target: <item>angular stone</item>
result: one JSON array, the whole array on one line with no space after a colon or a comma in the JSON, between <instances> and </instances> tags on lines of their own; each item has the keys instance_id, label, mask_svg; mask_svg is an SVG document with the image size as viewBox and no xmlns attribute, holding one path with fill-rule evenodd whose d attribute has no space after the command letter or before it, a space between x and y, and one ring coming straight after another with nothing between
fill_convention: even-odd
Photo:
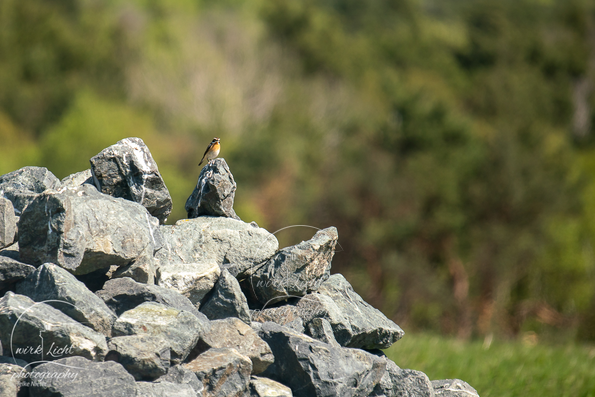
<instances>
[{"instance_id":1,"label":"angular stone","mask_svg":"<svg viewBox=\"0 0 595 397\"><path fill-rule=\"evenodd\" d=\"M75 187L79 186L83 184L87 184L94 185L93 177L90 169L86 169L88 170L81 171L70 175L62 179L61 183L63 187Z\"/></svg>"},{"instance_id":2,"label":"angular stone","mask_svg":"<svg viewBox=\"0 0 595 397\"><path fill-rule=\"evenodd\" d=\"M479 397L478 392L471 386L468 383L458 379L448 379L444 380L439 380L431 381L432 386L434 389L435 395L441 397Z\"/></svg>"},{"instance_id":3,"label":"angular stone","mask_svg":"<svg viewBox=\"0 0 595 397\"><path fill-rule=\"evenodd\" d=\"M145 208L135 203L101 194L93 186L84 184L76 188L65 189L61 192L47 191L37 196L24 212L19 222L19 239L20 257L23 262L36 265L48 262L54 263L77 275L88 273L114 265L123 266L145 258L152 258L154 253L161 245L158 220L150 215ZM153 274L147 276L152 283Z\"/></svg>"},{"instance_id":4,"label":"angular stone","mask_svg":"<svg viewBox=\"0 0 595 397\"><path fill-rule=\"evenodd\" d=\"M58 190L61 186L59 179L52 174L47 168L28 166L0 176L0 196L4 197L11 201L14 207L16 216L20 216L29 203L39 194L48 189Z\"/></svg>"},{"instance_id":5,"label":"angular stone","mask_svg":"<svg viewBox=\"0 0 595 397\"><path fill-rule=\"evenodd\" d=\"M392 391L394 396L406 396L433 397L435 396L434 389L427 375L419 371L408 369L400 369L394 374L389 372L392 381L393 387Z\"/></svg>"},{"instance_id":6,"label":"angular stone","mask_svg":"<svg viewBox=\"0 0 595 397\"><path fill-rule=\"evenodd\" d=\"M21 359L9 357L10 356L0 356L0 364L7 364L16 365L24 368L29 371L30 367L27 362ZM9 352L6 353L10 354Z\"/></svg>"},{"instance_id":7,"label":"angular stone","mask_svg":"<svg viewBox=\"0 0 595 397\"><path fill-rule=\"evenodd\" d=\"M379 383L375 387L373 391L370 395L370 397L393 397L398 396L395 394L399 387L394 385L393 384L393 380L398 381L402 370L380 350L369 351L385 361L386 365L386 370L383 375Z\"/></svg>"},{"instance_id":8,"label":"angular stone","mask_svg":"<svg viewBox=\"0 0 595 397\"><path fill-rule=\"evenodd\" d=\"M208 331L210 325L208 321L202 321L197 317L189 312L177 309L153 302L147 302L125 312L118 318L114 324L112 333L114 336L135 335L140 335L144 334L161 336L167 341L171 348L171 353L172 363L177 364L184 360L195 346L199 339L200 335Z\"/></svg>"},{"instance_id":9,"label":"angular stone","mask_svg":"<svg viewBox=\"0 0 595 397\"><path fill-rule=\"evenodd\" d=\"M17 220L12 202L4 197L0 196L0 249L7 247L13 244L15 240L17 229Z\"/></svg>"},{"instance_id":10,"label":"angular stone","mask_svg":"<svg viewBox=\"0 0 595 397\"><path fill-rule=\"evenodd\" d=\"M178 291L185 296L198 308L202 300L213 288L222 271L214 260L202 263L182 263L163 265L157 270L157 285Z\"/></svg>"},{"instance_id":11,"label":"angular stone","mask_svg":"<svg viewBox=\"0 0 595 397\"><path fill-rule=\"evenodd\" d=\"M340 347L339 343L336 341L331 324L324 318L313 318L308 325L308 335L315 339L320 341L331 345L335 347Z\"/></svg>"},{"instance_id":12,"label":"angular stone","mask_svg":"<svg viewBox=\"0 0 595 397\"><path fill-rule=\"evenodd\" d=\"M331 324L337 341L343 346L367 349L385 349L404 336L404 331L396 324L390 320L381 312L370 305L361 298L343 276L339 274L334 274L320 286L316 294L312 294L305 297L298 303L298 312L307 325L314 317L326 318ZM316 307L308 307L312 304Z\"/></svg>"},{"instance_id":13,"label":"angular stone","mask_svg":"<svg viewBox=\"0 0 595 397\"><path fill-rule=\"evenodd\" d=\"M153 380L163 375L165 375L170 367L170 362L171 356L170 347L165 339L160 336L146 335L130 335L111 338L108 344L109 351L105 357L105 361L114 361L119 363L137 380Z\"/></svg>"},{"instance_id":14,"label":"angular stone","mask_svg":"<svg viewBox=\"0 0 595 397\"><path fill-rule=\"evenodd\" d=\"M179 221L174 225L166 225L160 227L164 240L164 247L154 255L160 267L171 263L201 263L214 259L221 269L226 269L238 279L247 271L271 257L278 248L278 242L275 236L264 229L235 219L220 217L203 217Z\"/></svg>"},{"instance_id":15,"label":"angular stone","mask_svg":"<svg viewBox=\"0 0 595 397\"><path fill-rule=\"evenodd\" d=\"M259 322L263 323L269 321L284 326L289 326L289 324L297 320L302 320L300 319L297 307L293 305L288 304L282 306L250 311L251 319L253 321Z\"/></svg>"},{"instance_id":16,"label":"angular stone","mask_svg":"<svg viewBox=\"0 0 595 397\"><path fill-rule=\"evenodd\" d=\"M234 348L241 354L249 358L252 362L252 374L257 374L263 372L268 366L274 362L274 357L269 347L257 334L250 326L236 318L225 318L227 319L211 321L211 329L202 335L197 346L198 352L203 352L213 348Z\"/></svg>"},{"instance_id":17,"label":"angular stone","mask_svg":"<svg viewBox=\"0 0 595 397\"><path fill-rule=\"evenodd\" d=\"M19 281L24 279L30 274L35 271L35 267L22 263L17 260L12 259L8 256L0 255L0 291Z\"/></svg>"},{"instance_id":18,"label":"angular stone","mask_svg":"<svg viewBox=\"0 0 595 397\"><path fill-rule=\"evenodd\" d=\"M232 348L219 348L206 351L190 362L182 365L186 368L194 372L204 388L203 392L203 396L207 397L239 397L247 394L252 368L252 363L248 358L242 355Z\"/></svg>"},{"instance_id":19,"label":"angular stone","mask_svg":"<svg viewBox=\"0 0 595 397\"><path fill-rule=\"evenodd\" d=\"M70 397L95 396L128 397L136 395L136 385L133 377L119 364L111 361L105 362L93 362L81 357L70 357L39 365L32 370L32 377L36 380L30 388L30 395L37 397Z\"/></svg>"},{"instance_id":20,"label":"angular stone","mask_svg":"<svg viewBox=\"0 0 595 397\"><path fill-rule=\"evenodd\" d=\"M38 268L25 279L17 284L16 290L18 294L25 295L37 302L47 301L46 303L79 322L106 336L111 336L111 328L116 319L116 315L107 306L102 300L86 288L87 287L66 270L54 264L46 263Z\"/></svg>"},{"instance_id":21,"label":"angular stone","mask_svg":"<svg viewBox=\"0 0 595 397\"><path fill-rule=\"evenodd\" d=\"M155 285L149 285L137 282L130 278L116 278L108 281L104 284L102 289L96 292L96 295L102 299L118 316L125 312L134 308L145 302L154 302L180 310L188 311L204 322L208 321L205 315L199 312L190 300L176 291Z\"/></svg>"},{"instance_id":22,"label":"angular stone","mask_svg":"<svg viewBox=\"0 0 595 397\"><path fill-rule=\"evenodd\" d=\"M161 377L156 381L165 381L174 383L179 384L189 384L198 396L202 396L203 391L204 387L202 383L192 371L186 368L182 365L176 365L171 367L170 367L166 375Z\"/></svg>"},{"instance_id":23,"label":"angular stone","mask_svg":"<svg viewBox=\"0 0 595 397\"><path fill-rule=\"evenodd\" d=\"M81 356L94 360L102 360L107 352L107 344L103 335L75 321L58 310L44 303L37 303L25 296L8 292L0 300L0 339L8 354L27 361L54 360L68 356Z\"/></svg>"},{"instance_id":24,"label":"angular stone","mask_svg":"<svg viewBox=\"0 0 595 397\"><path fill-rule=\"evenodd\" d=\"M29 396L28 389L24 386L29 379L29 369L25 369L21 366L7 363L0 363L0 395L4 397L21 397Z\"/></svg>"},{"instance_id":25,"label":"angular stone","mask_svg":"<svg viewBox=\"0 0 595 397\"><path fill-rule=\"evenodd\" d=\"M165 381L159 382L136 382L137 390L137 397L196 397L197 395L191 386L186 384L178 384Z\"/></svg>"},{"instance_id":26,"label":"angular stone","mask_svg":"<svg viewBox=\"0 0 595 397\"><path fill-rule=\"evenodd\" d=\"M284 248L279 251L263 265L255 268L249 278L250 282L246 284L251 290L254 296L260 303L265 304L283 299L302 296L315 290L329 277L331 264L338 238L337 230L333 226L323 230L319 230L311 239L290 247Z\"/></svg>"},{"instance_id":27,"label":"angular stone","mask_svg":"<svg viewBox=\"0 0 595 397\"><path fill-rule=\"evenodd\" d=\"M172 209L172 199L148 148L140 138L126 138L105 149L90 159L92 172L97 189L104 193L114 197L120 197L141 204L154 216L164 224Z\"/></svg>"},{"instance_id":28,"label":"angular stone","mask_svg":"<svg viewBox=\"0 0 595 397\"><path fill-rule=\"evenodd\" d=\"M223 158L219 158L204 166L199 176L197 184L191 195L187 200L185 206L189 219L205 215L227 217L236 219L240 219L236 214L233 208L235 193L237 187L234 179L226 162Z\"/></svg>"},{"instance_id":29,"label":"angular stone","mask_svg":"<svg viewBox=\"0 0 595 397\"><path fill-rule=\"evenodd\" d=\"M240 287L240 284L234 276L226 270L223 270L211 294L202 304L200 310L204 314L211 320L221 319L231 317L236 317L248 324L250 323L250 315L247 300Z\"/></svg>"},{"instance_id":30,"label":"angular stone","mask_svg":"<svg viewBox=\"0 0 595 397\"><path fill-rule=\"evenodd\" d=\"M280 383L270 379L256 376L251 376L250 385L250 397L291 397L293 396L292 392L290 388Z\"/></svg>"},{"instance_id":31,"label":"angular stone","mask_svg":"<svg viewBox=\"0 0 595 397\"><path fill-rule=\"evenodd\" d=\"M287 385L292 389L294 396L300 397L321 396L368 396L380 381L386 369L386 364L382 359L362 350L339 347L335 347L298 333L290 329L271 322L261 324L259 336L268 343L275 357L275 362L262 375Z\"/></svg>"}]
</instances>

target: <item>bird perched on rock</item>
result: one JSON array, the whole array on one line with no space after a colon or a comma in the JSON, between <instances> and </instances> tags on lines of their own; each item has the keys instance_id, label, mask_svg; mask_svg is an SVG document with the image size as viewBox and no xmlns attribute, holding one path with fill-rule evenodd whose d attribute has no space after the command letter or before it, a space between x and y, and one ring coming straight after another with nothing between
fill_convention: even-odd
<instances>
[{"instance_id":1,"label":"bird perched on rock","mask_svg":"<svg viewBox=\"0 0 595 397\"><path fill-rule=\"evenodd\" d=\"M220 151L220 138L215 137L211 142L207 148L199 164L198 163L199 167L203 162L206 159L209 163L218 156L218 155Z\"/></svg>"}]
</instances>

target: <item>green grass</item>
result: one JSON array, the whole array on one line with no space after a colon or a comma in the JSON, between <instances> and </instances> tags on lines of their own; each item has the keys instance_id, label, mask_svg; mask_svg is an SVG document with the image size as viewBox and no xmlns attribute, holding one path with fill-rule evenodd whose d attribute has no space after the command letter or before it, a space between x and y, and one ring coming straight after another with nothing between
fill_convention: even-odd
<instances>
[{"instance_id":1,"label":"green grass","mask_svg":"<svg viewBox=\"0 0 595 397\"><path fill-rule=\"evenodd\" d=\"M464 380L476 389L481 397L545 397L549 396L564 397L595 397L595 346L585 345L564 345L560 346L539 344L533 345L521 342L494 341L488 348L480 341L464 342L451 338L422 333L420 334L409 334L384 352L402 368L419 370L427 374L431 380L455 378Z\"/></svg>"}]
</instances>

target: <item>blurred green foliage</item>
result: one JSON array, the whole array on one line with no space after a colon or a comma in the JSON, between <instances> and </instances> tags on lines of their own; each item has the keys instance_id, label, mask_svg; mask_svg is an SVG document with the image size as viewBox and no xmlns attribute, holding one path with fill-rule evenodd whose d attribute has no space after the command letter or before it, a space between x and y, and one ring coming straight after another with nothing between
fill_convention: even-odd
<instances>
[{"instance_id":1,"label":"blurred green foliage","mask_svg":"<svg viewBox=\"0 0 595 397\"><path fill-rule=\"evenodd\" d=\"M351 0L257 1L79 1L4 0L0 6L0 174L28 165L45 165L60 178L88 167L88 158L125 136L140 136L151 149L175 201L170 223L185 216L184 203L196 183L198 159L214 135L222 139L222 152L237 180L236 211L246 221L253 220L272 231L294 224L338 227L342 251L335 256L334 270L346 274L358 292L406 329L428 328L463 337L492 334L511 336L530 331L553 337L595 340L595 223L595 168L593 123L595 111L595 5L586 0L384 0L365 2ZM292 244L313 234L293 227L278 234L282 244Z\"/></svg>"}]
</instances>

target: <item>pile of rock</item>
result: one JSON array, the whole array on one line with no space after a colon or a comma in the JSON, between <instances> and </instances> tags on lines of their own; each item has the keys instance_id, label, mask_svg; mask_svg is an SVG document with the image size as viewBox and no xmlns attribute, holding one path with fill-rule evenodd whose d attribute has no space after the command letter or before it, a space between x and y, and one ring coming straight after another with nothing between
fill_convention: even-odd
<instances>
[{"instance_id":1,"label":"pile of rock","mask_svg":"<svg viewBox=\"0 0 595 397\"><path fill-rule=\"evenodd\" d=\"M91 158L91 169L59 180L45 168L28 167L0 176L0 297L0 395L5 396L447 396L477 396L476 391L461 380L433 381L421 372L399 368L381 352L405 335L401 328L363 300L340 274L329 275L338 235L335 227L319 230L310 240L280 250L275 236L254 223L243 223L232 210L236 184L224 159L217 159L203 168L196 187L186 204L189 219L164 226L172 207L171 198L146 145L138 138L126 138Z\"/></svg>"}]
</instances>

